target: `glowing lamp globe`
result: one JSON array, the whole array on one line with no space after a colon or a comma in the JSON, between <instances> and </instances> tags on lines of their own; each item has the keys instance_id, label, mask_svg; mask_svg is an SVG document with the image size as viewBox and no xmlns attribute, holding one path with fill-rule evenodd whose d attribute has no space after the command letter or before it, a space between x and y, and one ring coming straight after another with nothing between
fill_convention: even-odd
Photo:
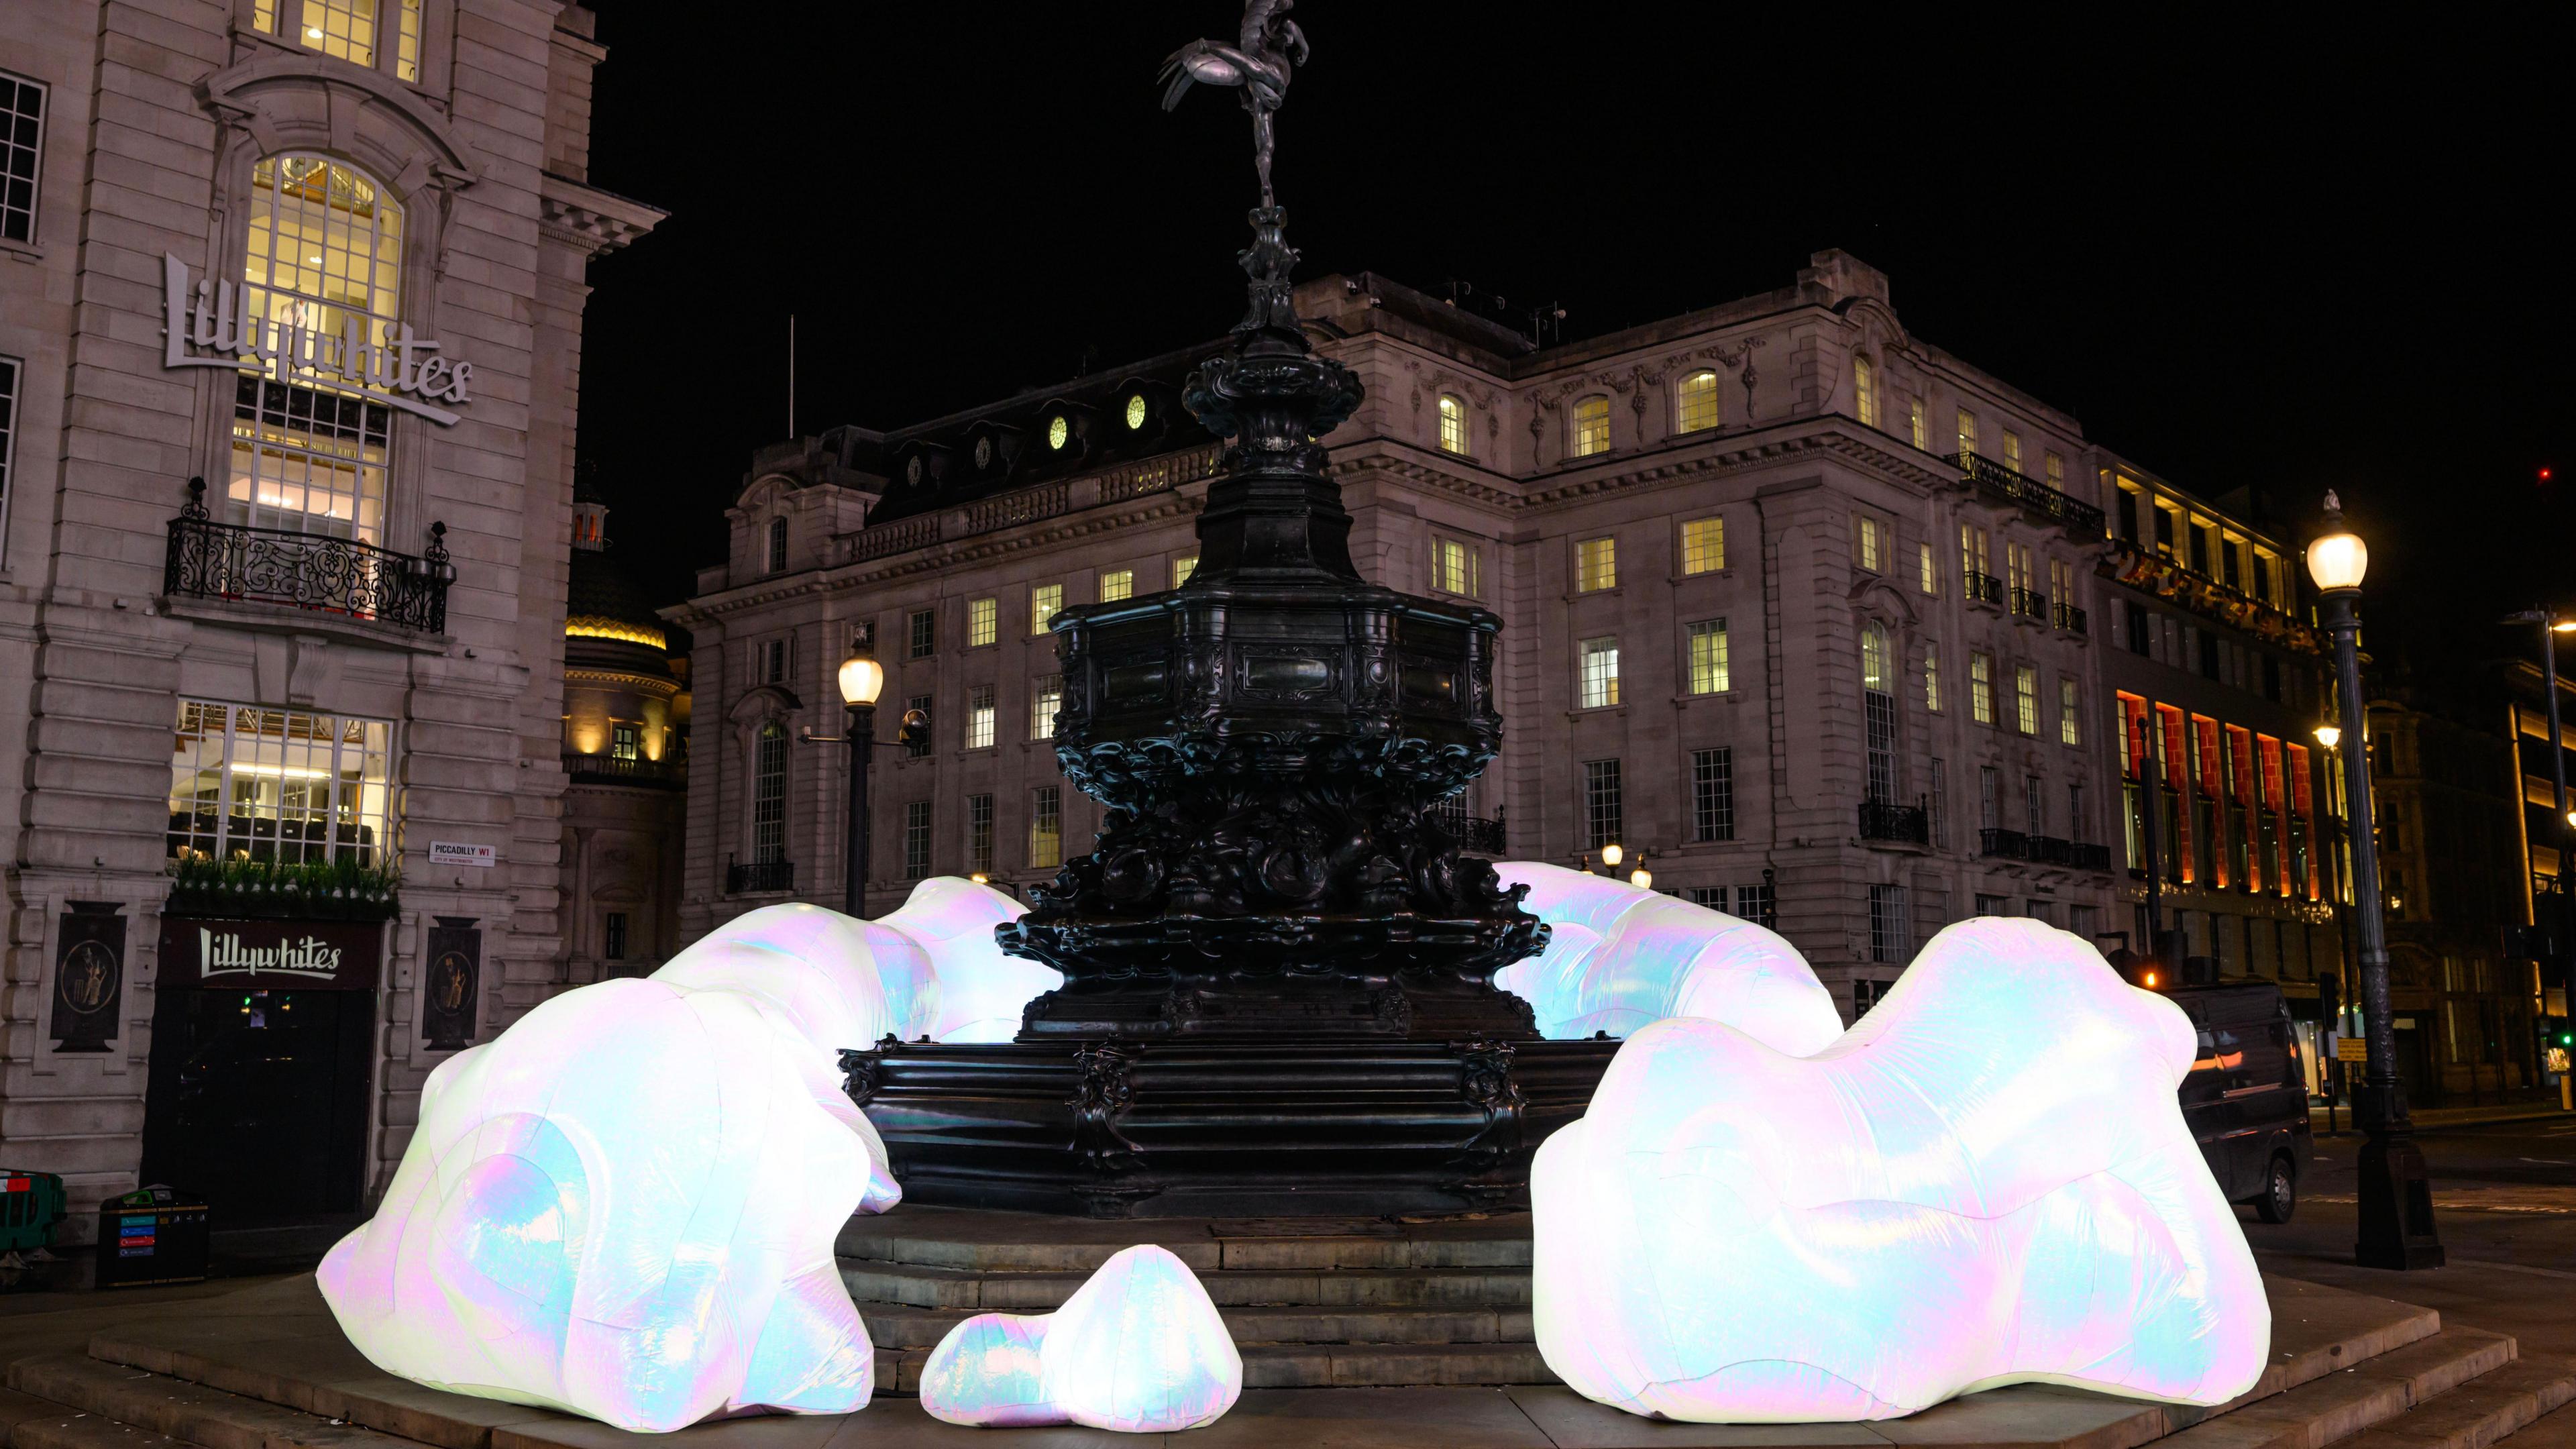
<instances>
[{"instance_id":1,"label":"glowing lamp globe","mask_svg":"<svg viewBox=\"0 0 2576 1449\"><path fill-rule=\"evenodd\" d=\"M2340 742L2341 730L2336 726L2329 724L2321 724L2314 729L2314 736L2323 748L2330 751L2336 749Z\"/></svg>"},{"instance_id":2,"label":"glowing lamp globe","mask_svg":"<svg viewBox=\"0 0 2576 1449\"><path fill-rule=\"evenodd\" d=\"M2364 577L2368 561L2367 548L2359 536L2341 528L2339 509L2331 513L2338 530L2313 541L2308 547L2307 562L2310 573L2320 590L2330 592L2359 589Z\"/></svg>"},{"instance_id":3,"label":"glowing lamp globe","mask_svg":"<svg viewBox=\"0 0 2576 1449\"><path fill-rule=\"evenodd\" d=\"M845 704L853 706L873 706L878 700L884 681L884 671L880 663L871 657L855 654L841 662L838 672L838 687Z\"/></svg>"},{"instance_id":4,"label":"glowing lamp globe","mask_svg":"<svg viewBox=\"0 0 2576 1449\"><path fill-rule=\"evenodd\" d=\"M1650 871L1641 866L1633 872L1630 877L1631 884L1640 889L1650 889L1652 882L1652 876Z\"/></svg>"},{"instance_id":5,"label":"glowing lamp globe","mask_svg":"<svg viewBox=\"0 0 2576 1449\"><path fill-rule=\"evenodd\" d=\"M1624 853L1621 846L1615 843L1603 845L1600 852L1601 858L1605 866L1614 868L1621 863Z\"/></svg>"}]
</instances>

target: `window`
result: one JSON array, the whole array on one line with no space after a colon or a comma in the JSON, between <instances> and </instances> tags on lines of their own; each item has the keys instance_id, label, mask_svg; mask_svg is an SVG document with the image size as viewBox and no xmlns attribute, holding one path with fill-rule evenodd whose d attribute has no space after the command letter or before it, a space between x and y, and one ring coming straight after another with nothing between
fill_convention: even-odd
<instances>
[{"instance_id":1,"label":"window","mask_svg":"<svg viewBox=\"0 0 2576 1449\"><path fill-rule=\"evenodd\" d=\"M1030 739L1046 740L1055 737L1057 716L1061 708L1063 691L1063 677L1060 673L1037 677L1032 684L1030 710Z\"/></svg>"},{"instance_id":2,"label":"window","mask_svg":"<svg viewBox=\"0 0 2576 1449\"><path fill-rule=\"evenodd\" d=\"M0 539L5 539L15 413L19 390L20 364L14 359L0 356Z\"/></svg>"},{"instance_id":3,"label":"window","mask_svg":"<svg viewBox=\"0 0 2576 1449\"><path fill-rule=\"evenodd\" d=\"M1991 655L1982 651L1971 651L1970 680L1972 718L1980 725L1994 724L1993 659Z\"/></svg>"},{"instance_id":4,"label":"window","mask_svg":"<svg viewBox=\"0 0 2576 1449\"><path fill-rule=\"evenodd\" d=\"M1852 983L1855 1020L1866 1015L1892 991L1894 982L1871 980L1856 980Z\"/></svg>"},{"instance_id":5,"label":"window","mask_svg":"<svg viewBox=\"0 0 2576 1449\"><path fill-rule=\"evenodd\" d=\"M1871 885L1868 896L1871 945L1871 960L1875 963L1903 963L1910 955L1910 932L1907 917L1907 889L1900 885Z\"/></svg>"},{"instance_id":6,"label":"window","mask_svg":"<svg viewBox=\"0 0 2576 1449\"><path fill-rule=\"evenodd\" d=\"M1597 537L1577 542L1577 591L1588 592L1610 589L1617 585L1615 538Z\"/></svg>"},{"instance_id":7,"label":"window","mask_svg":"<svg viewBox=\"0 0 2576 1449\"><path fill-rule=\"evenodd\" d=\"M297 39L307 48L371 69L382 69L381 30L384 9L396 10L393 56L395 73L402 82L419 81L421 33L421 0L300 0ZM276 34L278 19L276 0L258 0L253 18L256 28ZM289 14L295 13L294 0L289 0Z\"/></svg>"},{"instance_id":8,"label":"window","mask_svg":"<svg viewBox=\"0 0 2576 1449\"><path fill-rule=\"evenodd\" d=\"M1992 584L1990 569L1990 538L1984 530L1962 523L1960 531L1963 573L1966 593L1972 599L1983 597L1992 602L2002 602L1982 592L1984 587Z\"/></svg>"},{"instance_id":9,"label":"window","mask_svg":"<svg viewBox=\"0 0 2576 1449\"><path fill-rule=\"evenodd\" d=\"M771 519L767 529L764 568L765 573L776 574L786 570L788 561L789 522L785 517Z\"/></svg>"},{"instance_id":10,"label":"window","mask_svg":"<svg viewBox=\"0 0 2576 1449\"><path fill-rule=\"evenodd\" d=\"M990 684L970 686L967 696L966 727L963 747L970 750L988 748L995 744L996 726L995 687Z\"/></svg>"},{"instance_id":11,"label":"window","mask_svg":"<svg viewBox=\"0 0 2576 1449\"><path fill-rule=\"evenodd\" d=\"M35 207L41 157L46 88L33 81L0 72L0 239L29 243L35 240Z\"/></svg>"},{"instance_id":12,"label":"window","mask_svg":"<svg viewBox=\"0 0 2576 1449\"><path fill-rule=\"evenodd\" d=\"M2073 677L2062 677L2059 691L2061 743L2068 746L2081 746L2082 736L2079 685Z\"/></svg>"},{"instance_id":13,"label":"window","mask_svg":"<svg viewBox=\"0 0 2576 1449\"><path fill-rule=\"evenodd\" d=\"M1878 411L1873 365L1866 355L1856 355L1853 360L1856 414L1862 425L1875 428L1878 424Z\"/></svg>"},{"instance_id":14,"label":"window","mask_svg":"<svg viewBox=\"0 0 2576 1449\"><path fill-rule=\"evenodd\" d=\"M1998 770L1992 766L1980 766L1979 771L1979 804L1981 828L1989 831L2001 828L2000 779ZM1981 906L1979 914L1994 914L1985 910Z\"/></svg>"},{"instance_id":15,"label":"window","mask_svg":"<svg viewBox=\"0 0 2576 1449\"><path fill-rule=\"evenodd\" d=\"M1582 640L1580 647L1580 707L1597 708L1620 704L1619 677L1619 647L1614 636Z\"/></svg>"},{"instance_id":16,"label":"window","mask_svg":"<svg viewBox=\"0 0 2576 1449\"><path fill-rule=\"evenodd\" d=\"M614 961L626 959L628 937L628 913L621 911L604 912L602 954L604 959Z\"/></svg>"},{"instance_id":17,"label":"window","mask_svg":"<svg viewBox=\"0 0 2576 1449\"><path fill-rule=\"evenodd\" d=\"M1937 591L1937 571L1934 546L1930 541L1919 544L1919 590L1927 596Z\"/></svg>"},{"instance_id":18,"label":"window","mask_svg":"<svg viewBox=\"0 0 2576 1449\"><path fill-rule=\"evenodd\" d=\"M753 767L751 843L754 864L775 864L785 860L788 735L784 725L774 720L763 725L756 738Z\"/></svg>"},{"instance_id":19,"label":"window","mask_svg":"<svg viewBox=\"0 0 2576 1449\"><path fill-rule=\"evenodd\" d=\"M1976 419L1973 414L1964 407L1956 411L1956 433L1959 453L1963 460L1974 457L1977 447Z\"/></svg>"},{"instance_id":20,"label":"window","mask_svg":"<svg viewBox=\"0 0 2576 1449\"><path fill-rule=\"evenodd\" d=\"M1692 775L1694 839L1698 841L1727 841L1735 838L1730 747L1695 749L1692 754Z\"/></svg>"},{"instance_id":21,"label":"window","mask_svg":"<svg viewBox=\"0 0 2576 1449\"><path fill-rule=\"evenodd\" d=\"M1063 608L1063 586L1059 584L1031 585L1030 600L1031 636L1047 634L1052 620Z\"/></svg>"},{"instance_id":22,"label":"window","mask_svg":"<svg viewBox=\"0 0 2576 1449\"><path fill-rule=\"evenodd\" d=\"M1873 573L1882 571L1882 544L1883 526L1878 519L1864 515L1855 515L1855 548L1858 567Z\"/></svg>"},{"instance_id":23,"label":"window","mask_svg":"<svg viewBox=\"0 0 2576 1449\"><path fill-rule=\"evenodd\" d=\"M1034 869L1054 868L1062 863L1062 799L1060 786L1041 786L1032 791L1028 857L1029 866Z\"/></svg>"},{"instance_id":24,"label":"window","mask_svg":"<svg viewBox=\"0 0 2576 1449\"><path fill-rule=\"evenodd\" d=\"M1441 592L1466 597L1475 597L1479 594L1478 553L1472 545L1460 540L1442 538L1434 540L1434 587Z\"/></svg>"},{"instance_id":25,"label":"window","mask_svg":"<svg viewBox=\"0 0 2576 1449\"><path fill-rule=\"evenodd\" d=\"M1883 626L1873 621L1864 626L1861 637L1861 658L1864 698L1867 800L1884 803L1894 800L1896 793L1894 739L1896 723L1893 661L1889 635Z\"/></svg>"},{"instance_id":26,"label":"window","mask_svg":"<svg viewBox=\"0 0 2576 1449\"><path fill-rule=\"evenodd\" d=\"M967 606L967 647L980 647L995 644L998 634L998 599L990 597L971 599Z\"/></svg>"},{"instance_id":27,"label":"window","mask_svg":"<svg viewBox=\"0 0 2576 1449\"><path fill-rule=\"evenodd\" d=\"M2041 776L2027 774L2024 781L2025 833L2035 837L2047 834L2045 810L2045 784Z\"/></svg>"},{"instance_id":28,"label":"window","mask_svg":"<svg viewBox=\"0 0 2576 1449\"><path fill-rule=\"evenodd\" d=\"M2007 554L2007 583L2014 595L2015 612L2023 612L2024 598L2035 590L2036 574L2033 551L2027 545L2008 539L2006 544Z\"/></svg>"},{"instance_id":29,"label":"window","mask_svg":"<svg viewBox=\"0 0 2576 1449\"><path fill-rule=\"evenodd\" d=\"M1606 452L1610 446L1610 413L1608 396L1595 394L1579 400L1574 404L1572 415L1572 457L1586 457Z\"/></svg>"},{"instance_id":30,"label":"window","mask_svg":"<svg viewBox=\"0 0 2576 1449\"><path fill-rule=\"evenodd\" d=\"M2004 465L2015 472L2020 472L2022 463L2022 441L2020 435L2009 427L2002 431L2003 457Z\"/></svg>"},{"instance_id":31,"label":"window","mask_svg":"<svg viewBox=\"0 0 2576 1449\"><path fill-rule=\"evenodd\" d=\"M1441 394L1438 400L1439 446L1450 453L1463 455L1468 452L1468 433L1466 404L1459 398L1449 394Z\"/></svg>"},{"instance_id":32,"label":"window","mask_svg":"<svg viewBox=\"0 0 2576 1449\"><path fill-rule=\"evenodd\" d=\"M1721 570L1726 567L1725 552L1724 522L1722 516L1686 520L1682 525L1682 574L1693 575Z\"/></svg>"},{"instance_id":33,"label":"window","mask_svg":"<svg viewBox=\"0 0 2576 1449\"><path fill-rule=\"evenodd\" d=\"M1099 578L1098 601L1103 602L1116 602L1132 599L1134 590L1134 572L1131 568L1103 572Z\"/></svg>"},{"instance_id":34,"label":"window","mask_svg":"<svg viewBox=\"0 0 2576 1449\"><path fill-rule=\"evenodd\" d=\"M2035 737L2039 732L2039 708L2037 702L2037 668L2026 664L2016 667L2016 720L2019 733Z\"/></svg>"},{"instance_id":35,"label":"window","mask_svg":"<svg viewBox=\"0 0 2576 1449\"><path fill-rule=\"evenodd\" d=\"M1586 849L1595 850L1618 841L1621 834L1621 795L1620 762L1616 759L1585 761L1584 813Z\"/></svg>"},{"instance_id":36,"label":"window","mask_svg":"<svg viewBox=\"0 0 2576 1449\"><path fill-rule=\"evenodd\" d=\"M1696 695L1722 693L1730 688L1729 649L1726 622L1720 619L1693 623L1687 627L1688 674L1691 693Z\"/></svg>"},{"instance_id":37,"label":"window","mask_svg":"<svg viewBox=\"0 0 2576 1449\"><path fill-rule=\"evenodd\" d=\"M903 879L915 881L924 879L929 875L932 823L932 805L929 800L906 802L903 838Z\"/></svg>"},{"instance_id":38,"label":"window","mask_svg":"<svg viewBox=\"0 0 2576 1449\"><path fill-rule=\"evenodd\" d=\"M1927 823L1929 843L1936 847L1946 846L1946 763L1942 758L1935 757L1929 760L1929 789L1927 809Z\"/></svg>"},{"instance_id":39,"label":"window","mask_svg":"<svg viewBox=\"0 0 2576 1449\"><path fill-rule=\"evenodd\" d=\"M936 641L935 610L920 610L909 613L907 621L909 657L919 659L935 654Z\"/></svg>"},{"instance_id":40,"label":"window","mask_svg":"<svg viewBox=\"0 0 2576 1449\"><path fill-rule=\"evenodd\" d=\"M1923 662L1924 666L1925 700L1927 710L1936 713L1942 709L1939 676L1939 649L1936 642L1926 641L1924 648Z\"/></svg>"},{"instance_id":41,"label":"window","mask_svg":"<svg viewBox=\"0 0 2576 1449\"><path fill-rule=\"evenodd\" d=\"M1979 893L1974 896L1974 913L1979 916L2005 916L2009 914L2009 900L2002 896Z\"/></svg>"},{"instance_id":42,"label":"window","mask_svg":"<svg viewBox=\"0 0 2576 1449\"><path fill-rule=\"evenodd\" d=\"M610 754L612 758L622 760L635 760L640 758L640 729L634 722L612 721Z\"/></svg>"},{"instance_id":43,"label":"window","mask_svg":"<svg viewBox=\"0 0 2576 1449\"><path fill-rule=\"evenodd\" d=\"M932 739L926 729L919 738L905 742L906 756L910 758L928 757L932 752ZM925 694L907 697L906 712L918 711L928 721L934 701L933 696Z\"/></svg>"},{"instance_id":44,"label":"window","mask_svg":"<svg viewBox=\"0 0 2576 1449\"><path fill-rule=\"evenodd\" d=\"M2065 488L2065 461L2062 455L2052 450L2044 451L2044 481L2052 488L2062 493Z\"/></svg>"},{"instance_id":45,"label":"window","mask_svg":"<svg viewBox=\"0 0 2576 1449\"><path fill-rule=\"evenodd\" d=\"M770 639L760 649L761 677L764 682L774 684L784 683L788 676L790 654L787 639Z\"/></svg>"},{"instance_id":46,"label":"window","mask_svg":"<svg viewBox=\"0 0 2576 1449\"><path fill-rule=\"evenodd\" d=\"M1716 371L1703 369L1685 375L1676 386L1676 433L1687 433L1711 429L1720 425L1719 379Z\"/></svg>"},{"instance_id":47,"label":"window","mask_svg":"<svg viewBox=\"0 0 2576 1449\"><path fill-rule=\"evenodd\" d=\"M1739 918L1773 930L1777 927L1776 897L1774 887L1768 883L1758 886L1744 885L1735 888L1735 915Z\"/></svg>"},{"instance_id":48,"label":"window","mask_svg":"<svg viewBox=\"0 0 2576 1449\"><path fill-rule=\"evenodd\" d=\"M2070 839L2083 840L2090 836L2089 822L2086 814L2084 786L2081 781L2070 781L2066 788L2067 811L2066 828Z\"/></svg>"},{"instance_id":49,"label":"window","mask_svg":"<svg viewBox=\"0 0 2576 1449\"><path fill-rule=\"evenodd\" d=\"M298 328L323 340L357 334L362 346L385 347L399 307L405 215L374 181L354 169L316 156L288 154L260 160L254 168L246 237L244 324L256 328ZM392 408L344 391L338 375L280 356L269 363L274 375L240 374L236 386L228 502L232 522L378 543L384 523Z\"/></svg>"},{"instance_id":50,"label":"window","mask_svg":"<svg viewBox=\"0 0 2576 1449\"><path fill-rule=\"evenodd\" d=\"M1925 404L1922 399L1916 398L1909 401L1909 433L1911 445L1919 450L1928 451L1928 430Z\"/></svg>"},{"instance_id":51,"label":"window","mask_svg":"<svg viewBox=\"0 0 2576 1449\"><path fill-rule=\"evenodd\" d=\"M391 820L390 722L182 700L172 766L167 844L172 857L219 861L248 859L294 864L347 860L374 866L387 863Z\"/></svg>"},{"instance_id":52,"label":"window","mask_svg":"<svg viewBox=\"0 0 2576 1449\"><path fill-rule=\"evenodd\" d=\"M1709 887L1687 887L1682 889L1682 897L1691 904L1722 912L1728 908L1728 888L1724 886Z\"/></svg>"},{"instance_id":53,"label":"window","mask_svg":"<svg viewBox=\"0 0 2576 1449\"><path fill-rule=\"evenodd\" d=\"M994 834L994 796L988 793L969 794L966 800L968 829L967 852L969 871L975 874L990 874L995 867Z\"/></svg>"},{"instance_id":54,"label":"window","mask_svg":"<svg viewBox=\"0 0 2576 1449\"><path fill-rule=\"evenodd\" d=\"M1194 554L1174 559L1171 565L1171 587L1176 589L1187 583L1194 574L1199 563L1199 556Z\"/></svg>"}]
</instances>

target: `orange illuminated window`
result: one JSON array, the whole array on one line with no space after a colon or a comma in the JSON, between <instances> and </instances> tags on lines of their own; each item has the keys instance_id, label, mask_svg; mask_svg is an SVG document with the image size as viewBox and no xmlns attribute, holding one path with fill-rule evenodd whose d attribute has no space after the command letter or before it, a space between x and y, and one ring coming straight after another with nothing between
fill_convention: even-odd
<instances>
[{"instance_id":1,"label":"orange illuminated window","mask_svg":"<svg viewBox=\"0 0 2576 1449\"><path fill-rule=\"evenodd\" d=\"M2297 846L2291 880L2286 882L2294 892L2303 892L2306 899L2313 902L2320 898L2318 851L2308 750L2301 746L2285 742L2292 812L2296 819L2295 827Z\"/></svg>"},{"instance_id":2,"label":"orange illuminated window","mask_svg":"<svg viewBox=\"0 0 2576 1449\"><path fill-rule=\"evenodd\" d=\"M2174 778L2177 769L2187 769L2192 756L2187 746L2184 713L2178 709L2160 704L2156 707L2162 734L2162 773L2167 791L2178 807L2186 797L2182 783ZM2196 882L2199 877L2193 833L2181 810L2176 808L2168 812L2175 818L2169 828L2176 836L2176 861L2179 877L2185 883Z\"/></svg>"},{"instance_id":3,"label":"orange illuminated window","mask_svg":"<svg viewBox=\"0 0 2576 1449\"><path fill-rule=\"evenodd\" d=\"M2237 858L2244 864L2244 884L2248 890L2260 890L2263 876L2259 827L2256 811L2256 778L2253 766L2253 737L2249 731L2231 725L2227 730L2232 801L2239 814L2239 836L2243 844Z\"/></svg>"},{"instance_id":4,"label":"orange illuminated window","mask_svg":"<svg viewBox=\"0 0 2576 1449\"><path fill-rule=\"evenodd\" d=\"M2289 896L2291 887L2289 871L2284 857L2290 843L2288 823L2281 814L2284 802L2282 740L2267 736L2257 736L2261 770L2262 805L2265 812L2262 858L2264 874L2278 894Z\"/></svg>"}]
</instances>

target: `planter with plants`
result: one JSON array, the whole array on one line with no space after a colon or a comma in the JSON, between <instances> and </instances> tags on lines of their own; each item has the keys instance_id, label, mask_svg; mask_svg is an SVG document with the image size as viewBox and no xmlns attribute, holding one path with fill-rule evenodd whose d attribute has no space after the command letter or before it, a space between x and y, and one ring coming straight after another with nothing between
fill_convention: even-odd
<instances>
[{"instance_id":1,"label":"planter with plants","mask_svg":"<svg viewBox=\"0 0 2576 1449\"><path fill-rule=\"evenodd\" d=\"M394 918L398 911L399 874L396 868L371 866L354 859L306 862L281 862L253 859L218 860L191 856L173 862L173 887L163 912L170 915L230 918L374 921Z\"/></svg>"}]
</instances>

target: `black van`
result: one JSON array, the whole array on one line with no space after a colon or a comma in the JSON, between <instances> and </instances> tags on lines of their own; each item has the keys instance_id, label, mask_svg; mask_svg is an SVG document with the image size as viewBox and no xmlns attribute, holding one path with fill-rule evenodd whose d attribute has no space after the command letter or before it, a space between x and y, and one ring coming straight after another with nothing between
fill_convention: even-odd
<instances>
[{"instance_id":1,"label":"black van","mask_svg":"<svg viewBox=\"0 0 2576 1449\"><path fill-rule=\"evenodd\" d=\"M2183 1113L2224 1195L2229 1201L2251 1203L2265 1223L2287 1223L2295 1209L2297 1186L2312 1161L2312 1132L2298 1041L2279 988L2266 983L2171 987L2164 992L2187 1012L2198 1033L2197 1057L2179 1092Z\"/></svg>"}]
</instances>

